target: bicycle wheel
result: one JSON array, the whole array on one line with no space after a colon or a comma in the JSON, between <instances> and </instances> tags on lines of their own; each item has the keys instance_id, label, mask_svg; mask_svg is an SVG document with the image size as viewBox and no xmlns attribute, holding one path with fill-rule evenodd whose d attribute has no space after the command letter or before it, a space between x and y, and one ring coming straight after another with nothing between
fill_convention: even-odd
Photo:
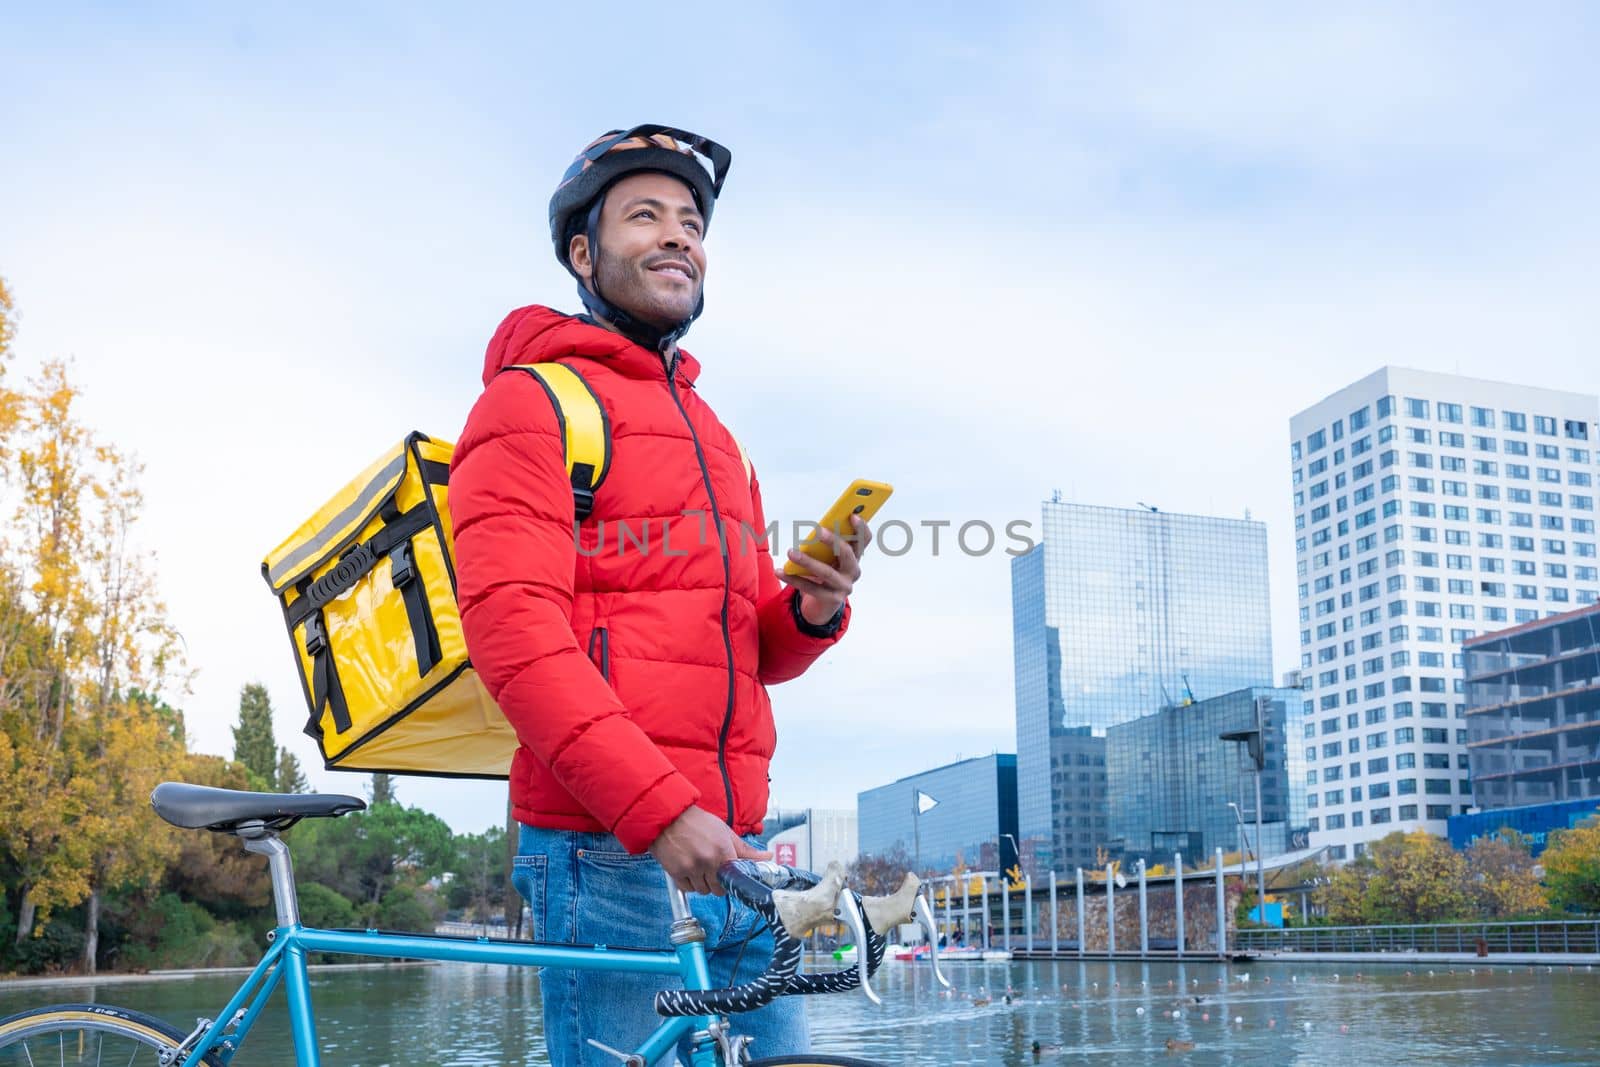
<instances>
[{"instance_id":1,"label":"bicycle wheel","mask_svg":"<svg viewBox=\"0 0 1600 1067\"><path fill-rule=\"evenodd\" d=\"M137 1012L94 1004L62 1004L36 1009L0 1020L0 1067L53 1064L63 1067L112 1063L134 1067L159 1067L163 1053L171 1053L187 1035L159 1019ZM222 1067L212 1053L202 1061L213 1067Z\"/></svg>"},{"instance_id":2,"label":"bicycle wheel","mask_svg":"<svg viewBox=\"0 0 1600 1067\"><path fill-rule=\"evenodd\" d=\"M815 1054L766 1058L752 1061L747 1067L884 1067L879 1062L856 1058Z\"/></svg>"}]
</instances>

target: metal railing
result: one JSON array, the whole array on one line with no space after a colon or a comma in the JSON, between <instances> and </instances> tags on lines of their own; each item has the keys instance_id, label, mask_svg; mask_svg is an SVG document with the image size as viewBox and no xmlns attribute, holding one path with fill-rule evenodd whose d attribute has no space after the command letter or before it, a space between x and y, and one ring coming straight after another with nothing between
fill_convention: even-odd
<instances>
[{"instance_id":1,"label":"metal railing","mask_svg":"<svg viewBox=\"0 0 1600 1067\"><path fill-rule=\"evenodd\" d=\"M1539 953L1600 953L1600 919L1564 921L1484 922L1472 923L1254 929L1236 931L1236 946L1244 951L1273 952L1381 953L1426 952L1466 954Z\"/></svg>"}]
</instances>

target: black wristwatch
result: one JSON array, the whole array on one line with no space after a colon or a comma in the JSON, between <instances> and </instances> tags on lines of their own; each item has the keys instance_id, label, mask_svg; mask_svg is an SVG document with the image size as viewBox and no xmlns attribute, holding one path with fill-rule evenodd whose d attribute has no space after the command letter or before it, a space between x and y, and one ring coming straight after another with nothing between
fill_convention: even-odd
<instances>
[{"instance_id":1,"label":"black wristwatch","mask_svg":"<svg viewBox=\"0 0 1600 1067\"><path fill-rule=\"evenodd\" d=\"M840 605L833 615L826 623L819 625L811 623L805 618L801 609L801 595L797 592L791 597L791 612L798 630L804 635L817 638L827 638L835 636L842 625L845 605Z\"/></svg>"}]
</instances>

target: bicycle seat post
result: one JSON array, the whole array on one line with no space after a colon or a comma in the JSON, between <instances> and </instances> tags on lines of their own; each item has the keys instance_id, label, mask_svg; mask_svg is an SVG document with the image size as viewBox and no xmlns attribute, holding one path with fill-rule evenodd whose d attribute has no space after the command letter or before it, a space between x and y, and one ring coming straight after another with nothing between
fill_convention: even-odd
<instances>
[{"instance_id":1,"label":"bicycle seat post","mask_svg":"<svg viewBox=\"0 0 1600 1067\"><path fill-rule=\"evenodd\" d=\"M268 857L272 891L279 928L299 925L298 905L291 858L288 847L259 820L249 820L238 825L234 832L243 842L244 850Z\"/></svg>"}]
</instances>

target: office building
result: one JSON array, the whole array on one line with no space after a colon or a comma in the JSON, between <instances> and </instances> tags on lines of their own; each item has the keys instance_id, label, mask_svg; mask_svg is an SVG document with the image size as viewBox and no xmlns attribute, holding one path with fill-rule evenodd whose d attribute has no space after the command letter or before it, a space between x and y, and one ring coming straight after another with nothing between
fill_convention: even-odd
<instances>
[{"instance_id":1,"label":"office building","mask_svg":"<svg viewBox=\"0 0 1600 1067\"><path fill-rule=\"evenodd\" d=\"M1106 809L1092 771L1103 764L1106 730L1191 696L1209 697L1256 685L1272 676L1265 526L1257 522L1134 509L1087 506L1053 500L1043 504L1040 542L1012 562L1015 690L1017 709L1019 819L1026 867L1035 873L1095 865L1098 850L1106 845Z\"/></svg>"},{"instance_id":2,"label":"office building","mask_svg":"<svg viewBox=\"0 0 1600 1067\"><path fill-rule=\"evenodd\" d=\"M1304 766L1300 750L1302 694L1298 689L1248 688L1185 705L1181 704L1109 728L1106 735L1109 824L1111 835L1125 864L1136 858L1171 866L1175 852L1191 863L1204 863L1216 848L1271 857L1304 845L1306 826ZM1262 730L1261 841L1258 849L1255 804L1254 762L1247 742L1222 740L1221 734L1257 730L1258 721Z\"/></svg>"},{"instance_id":3,"label":"office building","mask_svg":"<svg viewBox=\"0 0 1600 1067\"><path fill-rule=\"evenodd\" d=\"M1291 418L1291 461L1298 584L1300 667L1309 685L1304 694L1304 747L1311 840L1341 860L1361 853L1368 842L1398 829L1446 833L1447 819L1471 806L1462 644L1484 630L1524 623L1597 600L1595 513L1595 440L1600 401L1597 397L1386 366Z\"/></svg>"},{"instance_id":4,"label":"office building","mask_svg":"<svg viewBox=\"0 0 1600 1067\"><path fill-rule=\"evenodd\" d=\"M1600 605L1592 605L1535 622L1474 637L1464 644L1466 658L1468 751L1473 801L1480 810L1600 799Z\"/></svg>"},{"instance_id":5,"label":"office building","mask_svg":"<svg viewBox=\"0 0 1600 1067\"><path fill-rule=\"evenodd\" d=\"M1004 870L1017 863L1017 760L1014 754L991 754L928 770L858 794L858 829L861 854L887 856L901 850L918 871L947 872L960 865L969 870Z\"/></svg>"}]
</instances>

